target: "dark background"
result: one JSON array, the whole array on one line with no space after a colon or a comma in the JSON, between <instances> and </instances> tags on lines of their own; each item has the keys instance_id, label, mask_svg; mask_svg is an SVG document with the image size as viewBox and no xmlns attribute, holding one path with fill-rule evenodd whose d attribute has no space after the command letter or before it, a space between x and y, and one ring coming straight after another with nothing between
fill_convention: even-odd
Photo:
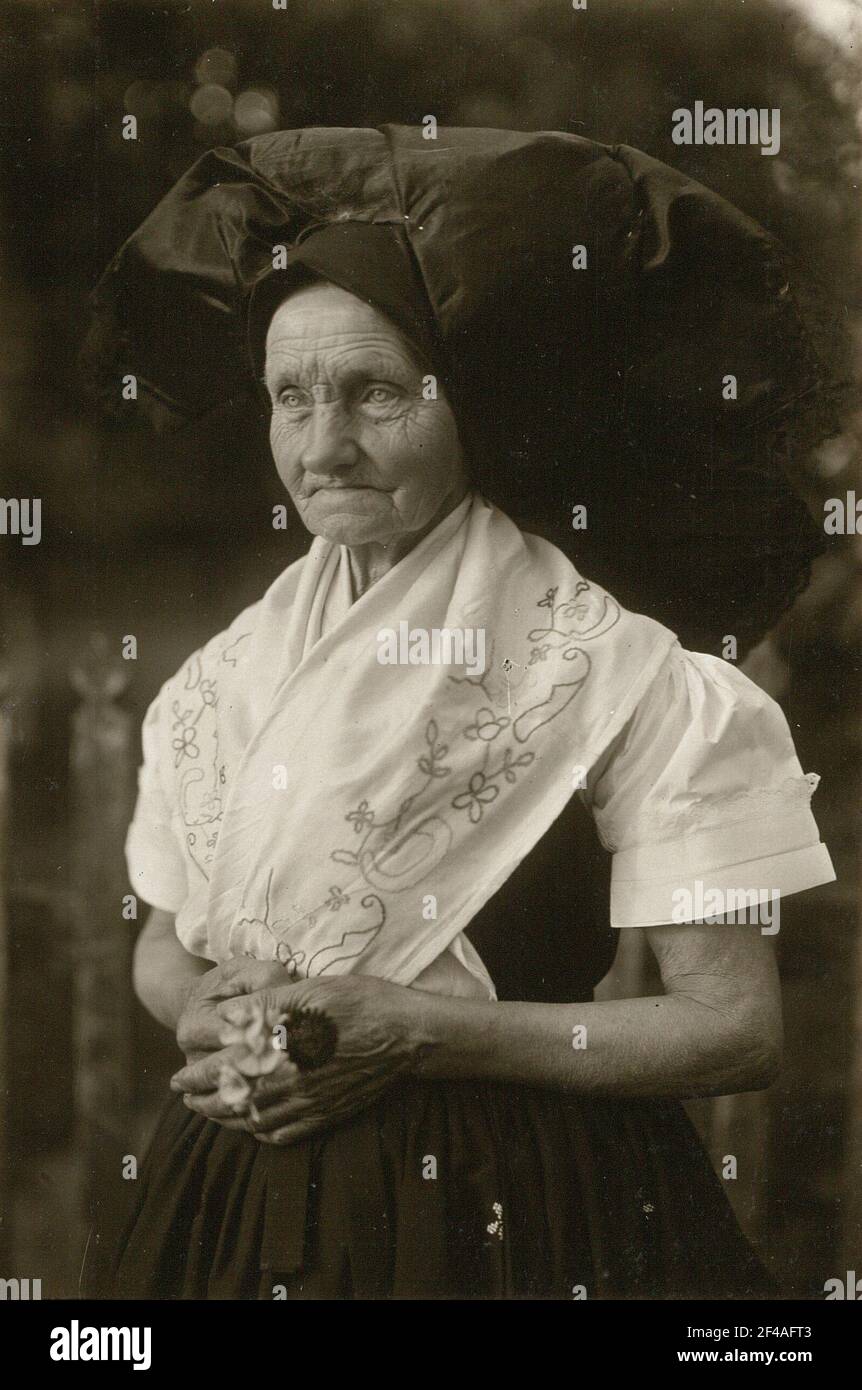
<instances>
[{"instance_id":1,"label":"dark background","mask_svg":"<svg viewBox=\"0 0 862 1390\"><path fill-rule=\"evenodd\" d=\"M862 319L862 27L858 5L840 0L590 0L586 13L556 0L290 0L285 13L266 0L50 3L0 3L0 310L0 463L3 497L42 497L44 538L38 547L0 536L0 671L13 743L7 881L10 981L4 1016L10 1063L7 1147L10 1159L2 1210L8 1276L43 1277L45 1296L74 1291L85 1232L92 1135L83 1130L75 1071L74 863L83 832L69 773L69 726L82 694L75 670L118 653L123 635L137 636L138 662L127 664L116 705L134 729L154 691L196 645L223 626L305 547L301 531L273 532L270 508L280 497L259 419L227 410L194 431L168 437L100 417L83 396L75 364L91 289L110 256L185 168L207 148L280 127L400 122L558 129L642 148L716 189L774 231L820 279L822 320L850 333L844 368L858 382ZM740 1211L775 1267L814 1284L862 1265L862 974L855 903L862 612L859 538L849 538L818 562L812 587L745 668L785 704L805 767L823 775L815 806L840 882L783 906L780 949L788 1003L788 1060L782 1080L754 1112L738 1105L731 1117L767 1154L762 1182ZM771 159L754 148L674 146L671 112L698 100L708 105L781 108L781 152ZM861 484L858 443L862 427L857 393L849 398L843 428L811 457L805 484L812 508ZM135 1009L128 1152L148 1127L173 1057L169 1044ZM717 1162L728 1131L726 1107L705 1120ZM116 834L101 839L88 819L89 853L117 858ZM125 114L138 117L137 141L121 138ZM117 801L129 799L125 768L117 775ZM93 634L103 634L107 656L93 656Z\"/></svg>"}]
</instances>

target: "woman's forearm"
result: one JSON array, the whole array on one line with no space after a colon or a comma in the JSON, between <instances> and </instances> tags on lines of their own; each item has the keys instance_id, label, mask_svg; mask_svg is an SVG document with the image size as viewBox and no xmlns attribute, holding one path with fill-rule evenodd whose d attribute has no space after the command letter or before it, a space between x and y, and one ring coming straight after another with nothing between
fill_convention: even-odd
<instances>
[{"instance_id":1,"label":"woman's forearm","mask_svg":"<svg viewBox=\"0 0 862 1390\"><path fill-rule=\"evenodd\" d=\"M149 1013L161 1023L173 1031L196 983L211 967L211 963L186 951L176 936L173 915L160 909L153 909L136 943L133 968L133 978L136 995Z\"/></svg>"},{"instance_id":2,"label":"woman's forearm","mask_svg":"<svg viewBox=\"0 0 862 1390\"><path fill-rule=\"evenodd\" d=\"M416 1072L430 1078L476 1077L551 1088L570 1093L625 1097L693 1097L755 1089L771 1084L777 1069L776 1048L759 1026L754 1012L722 1011L682 994L585 1004L487 1003L428 994L424 1009L423 1034L427 1041Z\"/></svg>"}]
</instances>

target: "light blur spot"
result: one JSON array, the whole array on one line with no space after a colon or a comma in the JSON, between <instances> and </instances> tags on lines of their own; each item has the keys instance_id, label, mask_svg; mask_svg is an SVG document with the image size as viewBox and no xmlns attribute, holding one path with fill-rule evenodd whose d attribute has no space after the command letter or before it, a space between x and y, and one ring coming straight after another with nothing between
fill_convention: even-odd
<instances>
[{"instance_id":1,"label":"light blur spot","mask_svg":"<svg viewBox=\"0 0 862 1390\"><path fill-rule=\"evenodd\" d=\"M823 478L831 478L845 471L854 459L854 442L846 435L839 435L821 445L815 453L815 460L818 472Z\"/></svg>"},{"instance_id":2,"label":"light blur spot","mask_svg":"<svg viewBox=\"0 0 862 1390\"><path fill-rule=\"evenodd\" d=\"M271 89L255 88L242 92L236 99L233 110L234 121L238 130L247 135L259 134L275 129L278 123L279 111L278 97Z\"/></svg>"},{"instance_id":3,"label":"light blur spot","mask_svg":"<svg viewBox=\"0 0 862 1390\"><path fill-rule=\"evenodd\" d=\"M233 107L233 99L230 92L221 85L209 83L198 88L192 96L189 104L192 115L202 126L215 126L230 120Z\"/></svg>"},{"instance_id":4,"label":"light blur spot","mask_svg":"<svg viewBox=\"0 0 862 1390\"><path fill-rule=\"evenodd\" d=\"M859 38L860 22L860 12L857 0L787 0L790 6L805 18L809 23L845 48L850 46Z\"/></svg>"},{"instance_id":5,"label":"light blur spot","mask_svg":"<svg viewBox=\"0 0 862 1390\"><path fill-rule=\"evenodd\" d=\"M776 187L783 196L790 196L796 191L798 182L796 172L785 160L775 159L772 164L771 171L772 177Z\"/></svg>"},{"instance_id":6,"label":"light blur spot","mask_svg":"<svg viewBox=\"0 0 862 1390\"><path fill-rule=\"evenodd\" d=\"M220 48L211 48L202 53L195 66L194 73L196 81L202 85L212 84L227 87L235 84L237 65L235 55L227 50Z\"/></svg>"}]
</instances>

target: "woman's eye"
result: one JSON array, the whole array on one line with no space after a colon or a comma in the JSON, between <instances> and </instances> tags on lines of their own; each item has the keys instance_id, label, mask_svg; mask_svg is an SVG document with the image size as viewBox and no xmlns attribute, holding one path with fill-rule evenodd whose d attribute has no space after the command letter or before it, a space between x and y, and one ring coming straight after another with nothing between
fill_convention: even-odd
<instances>
[{"instance_id":1,"label":"woman's eye","mask_svg":"<svg viewBox=\"0 0 862 1390\"><path fill-rule=\"evenodd\" d=\"M396 400L398 394L393 388L382 385L376 385L367 389L362 399L366 402L375 405L386 405Z\"/></svg>"}]
</instances>

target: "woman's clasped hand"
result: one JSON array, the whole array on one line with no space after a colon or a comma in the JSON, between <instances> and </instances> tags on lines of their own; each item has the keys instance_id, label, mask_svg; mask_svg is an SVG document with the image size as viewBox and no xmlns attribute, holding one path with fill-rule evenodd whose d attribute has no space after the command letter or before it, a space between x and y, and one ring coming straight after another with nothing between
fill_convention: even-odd
<instances>
[{"instance_id":1,"label":"woman's clasped hand","mask_svg":"<svg viewBox=\"0 0 862 1390\"><path fill-rule=\"evenodd\" d=\"M236 958L216 967L201 977L192 990L177 1026L177 1040L188 1061L171 1079L171 1089L183 1093L188 1108L230 1129L251 1131L263 1144L287 1145L351 1117L375 1101L397 1077L410 1070L423 1052L420 1002L415 991L374 978L355 975L340 978L291 980L279 963ZM338 1031L335 1054L326 1064L312 1069L298 1067L278 1040L279 1021L288 1010L320 1010ZM265 1038L265 1049L248 1042L248 1038Z\"/></svg>"}]
</instances>

